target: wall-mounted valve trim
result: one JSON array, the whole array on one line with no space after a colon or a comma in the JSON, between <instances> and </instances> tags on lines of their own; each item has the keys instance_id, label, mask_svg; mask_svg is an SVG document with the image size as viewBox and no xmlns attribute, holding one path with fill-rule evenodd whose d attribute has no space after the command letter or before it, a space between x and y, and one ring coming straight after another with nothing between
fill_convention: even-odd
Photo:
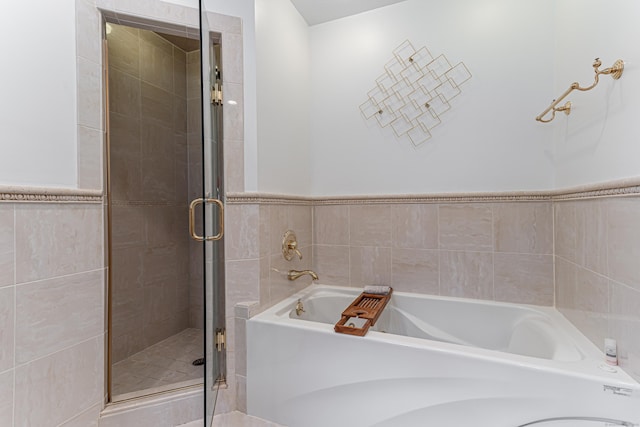
<instances>
[{"instance_id":1,"label":"wall-mounted valve trim","mask_svg":"<svg viewBox=\"0 0 640 427\"><path fill-rule=\"evenodd\" d=\"M285 260L289 261L293 258L294 254L298 256L299 259L302 259L302 254L297 248L297 238L295 234L292 230L287 230L283 236L282 247L282 252Z\"/></svg>"}]
</instances>

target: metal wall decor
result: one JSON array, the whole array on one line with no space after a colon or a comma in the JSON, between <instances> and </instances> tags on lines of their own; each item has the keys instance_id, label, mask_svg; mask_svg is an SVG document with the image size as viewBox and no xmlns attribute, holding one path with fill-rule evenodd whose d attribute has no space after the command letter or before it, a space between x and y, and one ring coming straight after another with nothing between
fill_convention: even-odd
<instances>
[{"instance_id":1,"label":"metal wall decor","mask_svg":"<svg viewBox=\"0 0 640 427\"><path fill-rule=\"evenodd\" d=\"M471 78L471 74L462 61L453 67L444 54L434 57L426 47L416 50L407 39L393 51L394 57L384 65L385 72L376 79L376 86L368 92L368 98L360 107L361 112L366 119L375 118L381 127L390 126L398 138L407 135L413 145L417 147L431 138L430 130L441 123L440 116L451 108L450 101L461 93L460 86Z\"/></svg>"}]
</instances>

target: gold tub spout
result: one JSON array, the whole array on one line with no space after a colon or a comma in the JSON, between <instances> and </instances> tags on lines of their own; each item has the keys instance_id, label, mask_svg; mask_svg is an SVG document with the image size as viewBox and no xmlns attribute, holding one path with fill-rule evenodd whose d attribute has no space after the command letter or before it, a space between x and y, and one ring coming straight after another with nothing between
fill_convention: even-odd
<instances>
[{"instance_id":1,"label":"gold tub spout","mask_svg":"<svg viewBox=\"0 0 640 427\"><path fill-rule=\"evenodd\" d=\"M311 270L304 270L300 271L296 270L290 270L287 275L288 279L292 281L295 280L304 275L309 275L314 281L318 280L318 277L316 273Z\"/></svg>"}]
</instances>

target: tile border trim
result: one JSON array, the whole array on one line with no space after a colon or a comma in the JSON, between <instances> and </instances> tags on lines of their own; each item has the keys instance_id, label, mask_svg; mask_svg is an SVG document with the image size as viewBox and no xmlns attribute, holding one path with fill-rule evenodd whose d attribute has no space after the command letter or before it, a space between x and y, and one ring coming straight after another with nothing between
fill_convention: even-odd
<instances>
[{"instance_id":1,"label":"tile border trim","mask_svg":"<svg viewBox=\"0 0 640 427\"><path fill-rule=\"evenodd\" d=\"M347 205L370 204L412 204L435 203L480 203L503 202L531 202L576 200L609 197L640 196L640 177L627 179L545 191L523 191L501 192L411 194L379 195L314 196L305 196L263 193L226 193L226 203L231 205L238 204L252 204L275 205L279 204L300 205Z\"/></svg>"},{"instance_id":2,"label":"tile border trim","mask_svg":"<svg viewBox=\"0 0 640 427\"><path fill-rule=\"evenodd\" d=\"M103 203L103 195L101 190L89 190L77 189L55 188L23 187L0 186L0 202L48 202L53 203L68 202L99 203Z\"/></svg>"}]
</instances>

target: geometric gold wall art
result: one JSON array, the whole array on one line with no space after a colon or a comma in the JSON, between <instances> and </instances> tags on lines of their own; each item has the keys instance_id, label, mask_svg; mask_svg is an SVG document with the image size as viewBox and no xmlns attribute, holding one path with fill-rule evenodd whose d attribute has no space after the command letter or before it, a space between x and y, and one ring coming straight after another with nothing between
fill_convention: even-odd
<instances>
[{"instance_id":1,"label":"geometric gold wall art","mask_svg":"<svg viewBox=\"0 0 640 427\"><path fill-rule=\"evenodd\" d=\"M462 92L460 86L471 78L471 74L462 61L453 67L443 53L434 58L426 47L416 50L408 40L393 50L393 58L384 65L385 72L377 78L375 87L367 93L368 99L360 105L361 114L368 120L374 118L382 128L390 126L398 138L406 135L416 148L431 138L430 130L441 123L441 116L451 108L450 101Z\"/></svg>"}]
</instances>

